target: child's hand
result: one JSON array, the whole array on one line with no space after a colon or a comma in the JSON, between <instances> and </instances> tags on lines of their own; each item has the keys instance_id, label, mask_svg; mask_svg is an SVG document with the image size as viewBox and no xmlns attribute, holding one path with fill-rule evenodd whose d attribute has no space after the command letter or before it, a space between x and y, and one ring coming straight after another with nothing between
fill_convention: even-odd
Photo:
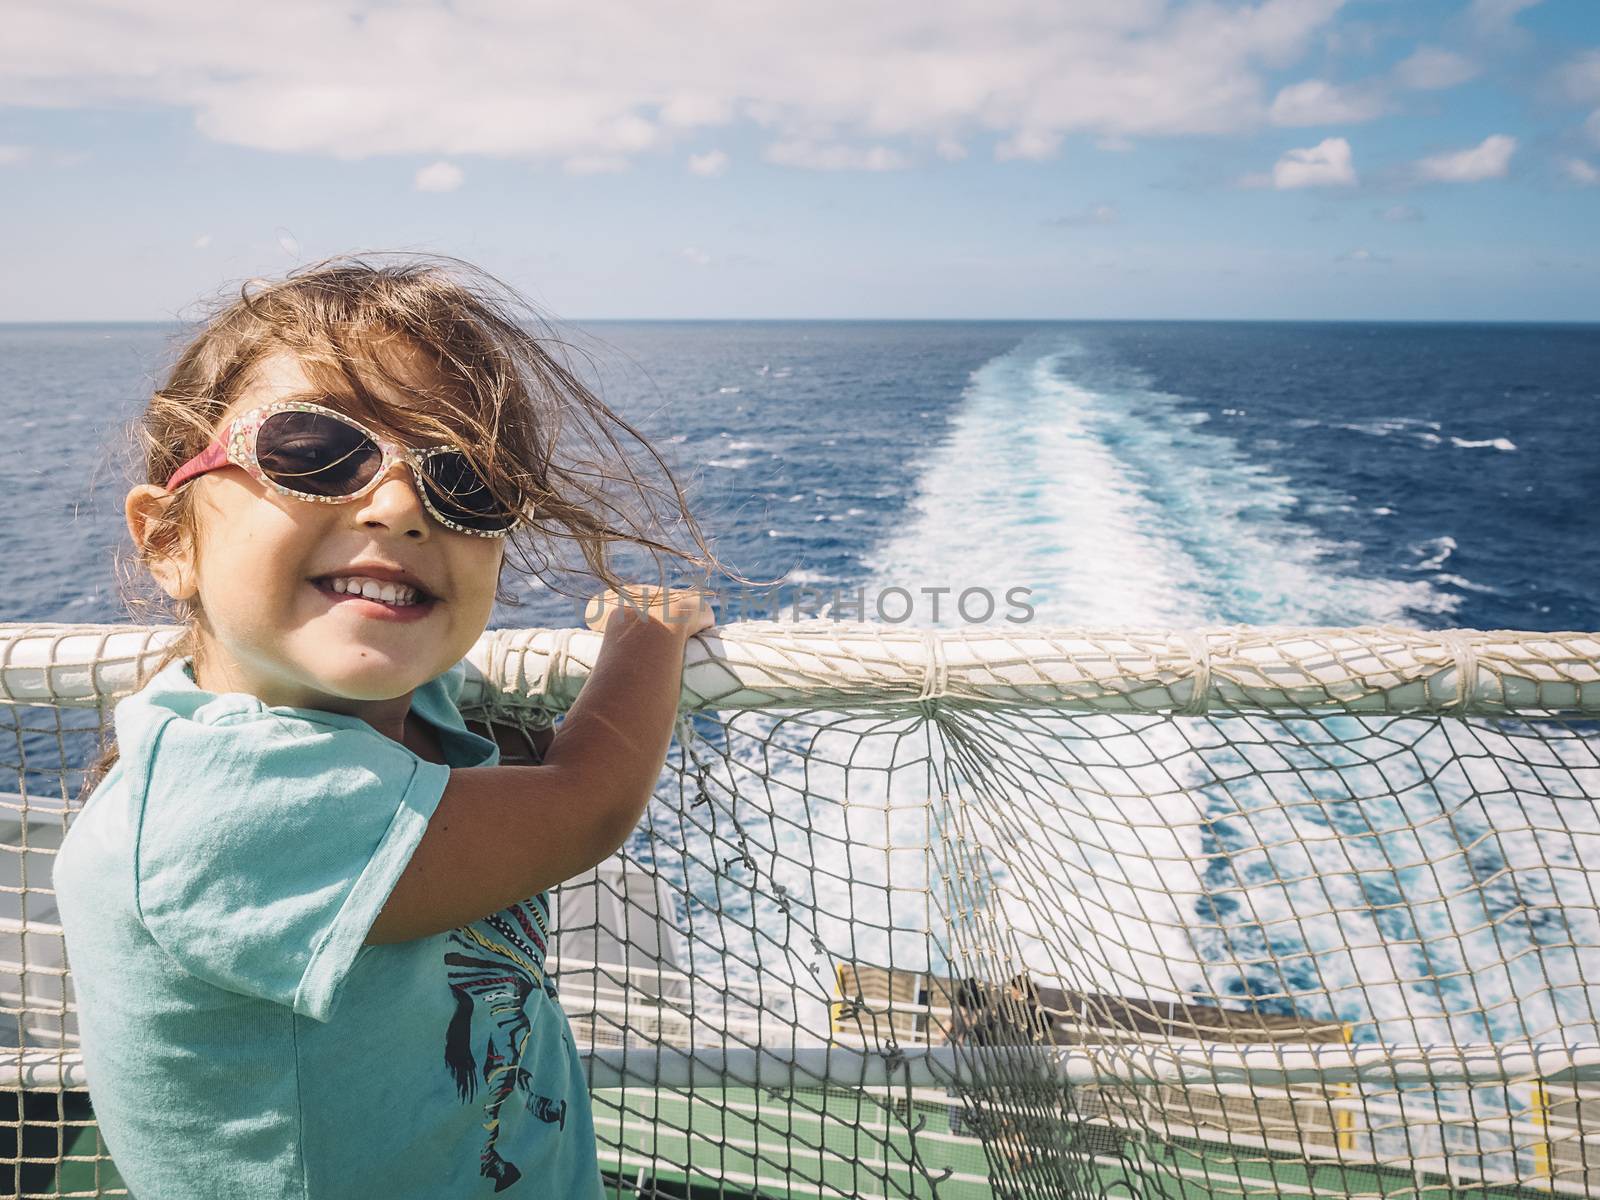
<instances>
[{"instance_id":1,"label":"child's hand","mask_svg":"<svg viewBox=\"0 0 1600 1200\"><path fill-rule=\"evenodd\" d=\"M705 594L693 588L665 588L633 584L623 591L609 590L591 599L585 611L585 621L592 630L604 631L617 612L626 612L635 617L644 617L668 626L686 639L715 625L715 614Z\"/></svg>"}]
</instances>

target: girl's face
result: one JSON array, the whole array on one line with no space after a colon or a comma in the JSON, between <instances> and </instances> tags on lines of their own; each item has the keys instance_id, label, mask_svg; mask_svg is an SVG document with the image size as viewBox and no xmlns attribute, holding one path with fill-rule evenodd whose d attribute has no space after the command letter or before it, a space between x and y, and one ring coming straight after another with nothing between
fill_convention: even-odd
<instances>
[{"instance_id":1,"label":"girl's face","mask_svg":"<svg viewBox=\"0 0 1600 1200\"><path fill-rule=\"evenodd\" d=\"M189 481L198 532L197 546L151 565L159 582L176 599L198 598L201 614L198 683L207 692L247 692L267 703L342 712L364 717L381 729L402 723L413 689L459 662L488 624L505 542L452 531L434 522L423 505L408 467L397 464L367 496L342 504L315 503L279 495L233 465ZM295 356L281 351L263 360L222 422L266 402L316 392ZM435 599L417 615L334 590L333 579L385 577L382 572L402 572ZM145 485L130 492L127 519L136 542L142 542L143 514L165 501L166 491ZM390 394L382 399L404 407L407 396Z\"/></svg>"}]
</instances>

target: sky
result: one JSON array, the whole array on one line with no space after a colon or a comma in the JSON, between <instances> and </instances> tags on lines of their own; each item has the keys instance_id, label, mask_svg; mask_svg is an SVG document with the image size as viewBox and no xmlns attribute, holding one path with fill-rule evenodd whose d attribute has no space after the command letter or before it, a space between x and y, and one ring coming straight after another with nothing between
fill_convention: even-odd
<instances>
[{"instance_id":1,"label":"sky","mask_svg":"<svg viewBox=\"0 0 1600 1200\"><path fill-rule=\"evenodd\" d=\"M694 0L491 0L232 4L211 0L10 0L0 52L0 320L175 320L230 286L346 251L379 249L451 254L484 266L557 318L1043 318L1600 320L1600 0Z\"/></svg>"}]
</instances>

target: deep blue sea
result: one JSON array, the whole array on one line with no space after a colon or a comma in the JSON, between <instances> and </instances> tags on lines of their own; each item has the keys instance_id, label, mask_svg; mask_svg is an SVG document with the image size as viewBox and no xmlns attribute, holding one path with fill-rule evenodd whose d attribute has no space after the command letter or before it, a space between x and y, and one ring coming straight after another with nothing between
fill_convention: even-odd
<instances>
[{"instance_id":1,"label":"deep blue sea","mask_svg":"<svg viewBox=\"0 0 1600 1200\"><path fill-rule=\"evenodd\" d=\"M936 622L923 587L1029 588L1037 620L1063 624L1366 623L1556 630L1600 629L1600 328L1383 324L670 322L592 324L575 331L592 356L605 399L652 436L678 466L720 555L748 575L819 587L904 586L918 601L906 624ZM112 550L122 541L123 432L177 346L174 326L0 326L0 407L8 436L0 446L0 484L14 507L0 544L12 572L0 613L7 620L119 620ZM530 586L525 608L497 613L496 624L571 624L573 602ZM961 619L946 602L937 623Z\"/></svg>"},{"instance_id":2,"label":"deep blue sea","mask_svg":"<svg viewBox=\"0 0 1600 1200\"><path fill-rule=\"evenodd\" d=\"M680 470L701 521L724 560L751 576L782 577L811 589L902 588L919 599L906 624L958 623L948 598L966 588L1025 589L1038 624L1154 628L1229 623L1600 631L1600 327L1353 324L1349 323L596 323L581 330L603 398L641 427ZM1387 792L1343 810L1339 839L1293 826L1296 817L1243 816L1250 799L1219 788L1189 825L1185 880L1153 878L1129 886L1196 896L1189 920L1306 976L1305 992L1332 998L1340 1016L1405 1041L1439 1034L1445 1026L1410 1023L1408 1014L1478 1012L1459 1037L1584 1036L1596 1003L1575 947L1600 945L1600 930L1567 926L1549 946L1530 922L1523 946L1450 940L1452 929L1481 919L1440 899L1469 896L1474 904L1551 905L1552 864L1589 879L1577 845L1489 837L1497 823L1535 820L1524 808L1475 808L1471 828L1417 815ZM0 485L13 508L0 529L0 558L10 569L0 620L122 620L114 567L126 481L119 439L177 346L175 329L151 326L0 327ZM522 606L497 612L498 625L574 624L571 600L530 586ZM1256 885L1295 873L1282 856L1320 845L1352 856L1300 874L1302 893ZM1206 990L1245 996L1284 986L1232 966L1203 980ZM1600 816L1567 807L1546 826L1600 830ZM1328 952L1354 940L1366 948L1359 965ZM952 588L936 615L923 589ZM1518 999L1553 984L1539 1011Z\"/></svg>"}]
</instances>

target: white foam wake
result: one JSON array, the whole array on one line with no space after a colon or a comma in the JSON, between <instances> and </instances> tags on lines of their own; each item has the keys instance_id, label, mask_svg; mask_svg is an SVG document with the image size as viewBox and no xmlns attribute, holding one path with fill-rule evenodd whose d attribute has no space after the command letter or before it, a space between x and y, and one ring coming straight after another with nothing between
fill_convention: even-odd
<instances>
[{"instance_id":1,"label":"white foam wake","mask_svg":"<svg viewBox=\"0 0 1600 1200\"><path fill-rule=\"evenodd\" d=\"M1442 740L1416 746L1412 780L1384 783L1338 810L1348 826L1331 832L1320 798L1287 812L1239 753L1224 749L1196 759L1181 722L1157 722L1134 737L1101 742L1114 760L1083 786L1056 788L1034 781L1033 814L1065 814L986 833L1006 839L1014 859L1059 863L1056 873L1029 871L1029 895L1004 903L1016 931L1039 942L1041 911L1081 942L1074 973L1107 991L1254 997L1276 993L1279 1009L1309 1001L1319 1015L1365 1024L1361 1037L1518 1036L1530 1028L1548 1031L1592 1008L1567 951L1543 945L1550 932L1523 930L1524 954L1507 967L1506 927L1482 916L1475 871L1502 869L1525 890L1545 862L1578 870L1571 840L1530 845L1528 806L1538 798L1534 781L1479 802ZM1171 396L1136 387L1095 393L1063 377L1076 356L1073 347L1033 339L977 371L948 437L927 459L909 522L872 560L878 587L1030 588L1040 625L1152 627L1226 623L1343 625L1415 620L1409 614L1447 615L1460 602L1425 580L1364 577L1343 566L1344 544L1328 542L1294 516L1301 504L1292 480L1250 457ZM1457 846L1450 815L1472 810L1481 829L1498 829L1511 862L1474 861ZM1160 794L1132 801L1140 757L1172 766ZM1433 814L1421 841L1411 826ZM1441 564L1453 546L1430 546ZM1573 831L1596 828L1591 813ZM1268 722L1254 736L1271 741Z\"/></svg>"},{"instance_id":2,"label":"white foam wake","mask_svg":"<svg viewBox=\"0 0 1600 1200\"><path fill-rule=\"evenodd\" d=\"M1349 546L1326 541L1293 515L1300 502L1287 478L1248 458L1228 435L1213 432L1176 398L1138 388L1102 395L1077 386L1059 372L1071 359L1059 346L1033 339L978 370L946 441L928 458L907 526L869 559L877 586L1031 588L1037 623L1081 625L1190 625L1233 622L1339 625L1400 620L1409 612L1449 613L1460 601L1422 581L1362 577L1327 565Z\"/></svg>"}]
</instances>

